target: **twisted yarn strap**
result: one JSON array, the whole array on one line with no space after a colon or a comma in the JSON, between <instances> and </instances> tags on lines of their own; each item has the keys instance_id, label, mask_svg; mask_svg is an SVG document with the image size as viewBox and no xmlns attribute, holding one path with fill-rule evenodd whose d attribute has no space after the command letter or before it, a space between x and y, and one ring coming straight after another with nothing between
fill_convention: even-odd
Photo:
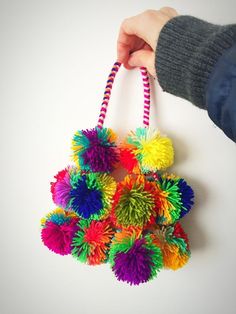
<instances>
[{"instance_id":1,"label":"twisted yarn strap","mask_svg":"<svg viewBox=\"0 0 236 314\"><path fill-rule=\"evenodd\" d=\"M143 123L145 127L148 127L149 125L150 106L150 86L149 77L147 71L145 67L141 67L140 69L141 71L143 83L144 91L144 106L143 119Z\"/></svg>"},{"instance_id":2,"label":"twisted yarn strap","mask_svg":"<svg viewBox=\"0 0 236 314\"><path fill-rule=\"evenodd\" d=\"M100 113L97 125L97 127L101 129L103 126L107 111L107 109L109 102L111 94L111 92L115 77L121 65L119 61L115 62L112 68L111 72L108 77L107 83L105 88L103 100L101 106ZM150 88L149 77L147 71L145 67L140 67L141 72L142 76L144 91L144 104L143 121L144 127L148 127L149 125L150 103Z\"/></svg>"},{"instance_id":3,"label":"twisted yarn strap","mask_svg":"<svg viewBox=\"0 0 236 314\"><path fill-rule=\"evenodd\" d=\"M101 129L103 126L106 115L107 109L111 94L112 87L114 82L114 79L121 65L121 63L119 62L115 62L112 68L111 72L108 77L107 83L105 88L103 100L101 106L100 113L97 126Z\"/></svg>"}]
</instances>

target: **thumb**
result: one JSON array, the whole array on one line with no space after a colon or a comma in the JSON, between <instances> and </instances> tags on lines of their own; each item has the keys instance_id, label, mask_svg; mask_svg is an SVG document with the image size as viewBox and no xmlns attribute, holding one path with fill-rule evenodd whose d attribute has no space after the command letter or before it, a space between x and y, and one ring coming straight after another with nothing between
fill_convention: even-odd
<instances>
[{"instance_id":1,"label":"thumb","mask_svg":"<svg viewBox=\"0 0 236 314\"><path fill-rule=\"evenodd\" d=\"M129 66L134 67L146 67L148 71L152 76L156 77L155 64L155 56L153 51L145 50L146 49L142 49L132 53L129 58L128 61Z\"/></svg>"}]
</instances>

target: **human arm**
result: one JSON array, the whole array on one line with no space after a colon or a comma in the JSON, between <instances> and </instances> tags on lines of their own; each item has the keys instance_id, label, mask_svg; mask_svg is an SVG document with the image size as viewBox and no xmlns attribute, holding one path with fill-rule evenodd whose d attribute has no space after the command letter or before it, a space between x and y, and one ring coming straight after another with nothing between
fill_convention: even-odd
<instances>
[{"instance_id":1,"label":"human arm","mask_svg":"<svg viewBox=\"0 0 236 314\"><path fill-rule=\"evenodd\" d=\"M191 16L177 16L176 11L171 11L170 8L165 8L160 11L147 11L143 13L146 17L144 20L139 18L139 30L136 29L137 21L137 16L132 20L126 19L123 26L123 39L125 38L125 29L128 29L127 37L132 36L132 31L139 37L141 29L141 38L144 42L147 38L149 47L146 52L143 47L135 50L134 44L131 46L129 52L126 46L126 58L119 52L123 49L119 42L122 36L119 36L117 49L118 59L123 62L128 69L137 66L146 66L153 76L157 75L158 80L163 90L188 100L200 108L207 110L210 117L225 133L231 140L236 141L236 104L235 100L236 86L235 78L236 58L236 49L233 48L236 43L236 25L228 25L222 26L209 23ZM152 19L152 23L147 24L148 19ZM151 33L156 34L148 37L147 33ZM159 19L159 24L154 22ZM152 31L154 24L156 29ZM145 26L140 25L141 21ZM142 34L143 30L146 35ZM154 37L158 38L154 41Z\"/></svg>"}]
</instances>

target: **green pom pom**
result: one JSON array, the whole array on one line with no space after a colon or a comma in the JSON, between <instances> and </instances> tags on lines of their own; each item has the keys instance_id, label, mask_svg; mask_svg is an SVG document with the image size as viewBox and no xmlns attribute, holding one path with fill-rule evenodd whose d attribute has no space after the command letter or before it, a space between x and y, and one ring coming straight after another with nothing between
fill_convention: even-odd
<instances>
[{"instance_id":1,"label":"green pom pom","mask_svg":"<svg viewBox=\"0 0 236 314\"><path fill-rule=\"evenodd\" d=\"M117 190L114 196L113 210L113 214L115 218L116 222L118 226L127 227L131 226L138 227L144 227L156 214L155 210L157 205L156 200L157 192L155 183L149 182L144 178L146 177L141 175L134 177L129 175L124 178L124 180L118 184Z\"/></svg>"}]
</instances>

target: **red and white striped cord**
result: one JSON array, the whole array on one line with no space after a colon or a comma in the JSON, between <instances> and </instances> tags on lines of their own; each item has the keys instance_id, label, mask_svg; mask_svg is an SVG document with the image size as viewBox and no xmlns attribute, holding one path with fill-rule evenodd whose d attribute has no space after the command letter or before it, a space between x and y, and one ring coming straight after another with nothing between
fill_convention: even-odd
<instances>
[{"instance_id":1,"label":"red and white striped cord","mask_svg":"<svg viewBox=\"0 0 236 314\"><path fill-rule=\"evenodd\" d=\"M115 62L112 68L111 72L108 77L107 83L105 88L103 100L101 106L100 113L97 125L97 127L101 129L103 126L107 111L107 109L109 102L114 81L116 75L121 65L121 63L119 62ZM140 69L142 76L144 91L144 102L143 121L144 127L148 127L149 125L150 103L150 86L149 77L147 71L145 67L141 67Z\"/></svg>"}]
</instances>

